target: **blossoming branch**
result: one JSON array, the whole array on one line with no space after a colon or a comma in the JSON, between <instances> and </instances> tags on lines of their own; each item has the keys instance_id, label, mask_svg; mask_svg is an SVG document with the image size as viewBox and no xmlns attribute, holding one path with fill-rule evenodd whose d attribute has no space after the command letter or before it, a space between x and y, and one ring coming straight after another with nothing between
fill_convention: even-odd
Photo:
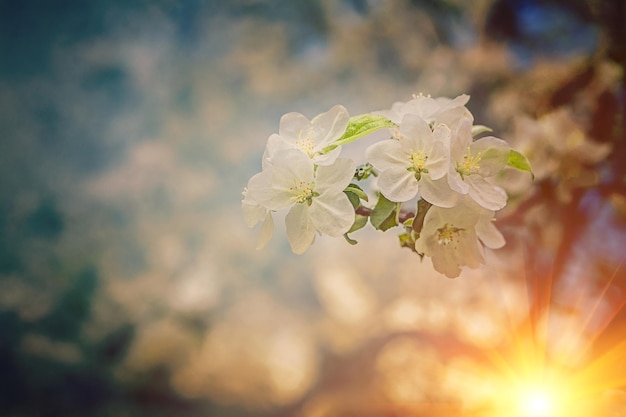
<instances>
[{"instance_id":1,"label":"blossoming branch","mask_svg":"<svg viewBox=\"0 0 626 417\"><path fill-rule=\"evenodd\" d=\"M495 213L507 204L507 194L493 179L507 166L532 173L526 157L513 149L503 140L492 136L476 138L491 129L475 124L473 116L466 106L470 96L462 95L455 98L436 98L420 95L406 102L397 102L388 110L351 117L343 106L338 105L310 120L300 113L286 113L280 120L279 132L269 137L262 160L262 170L250 179L243 193L242 207L245 221L251 227L262 222L258 248L262 248L272 236L274 227L272 212L289 209L285 218L287 238L293 251L301 255L314 241L317 234L335 237L344 236L349 243L356 244L349 234L369 224L377 230L385 231L400 226L399 243L422 257L430 257L435 269L451 278L459 276L462 267L478 268L484 261L484 247L498 249L506 243L494 224ZM342 147L381 129L389 129L390 137L372 144L365 152L366 162L357 166L353 160L340 157ZM376 194L373 199L358 183L371 179L375 180ZM407 212L406 206L415 207Z\"/></svg>"}]
</instances>

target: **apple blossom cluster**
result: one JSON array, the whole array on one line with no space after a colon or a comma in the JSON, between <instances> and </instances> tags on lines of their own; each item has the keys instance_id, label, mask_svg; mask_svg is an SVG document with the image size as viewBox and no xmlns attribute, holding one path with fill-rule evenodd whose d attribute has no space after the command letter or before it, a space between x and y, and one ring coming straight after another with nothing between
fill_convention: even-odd
<instances>
[{"instance_id":1,"label":"apple blossom cluster","mask_svg":"<svg viewBox=\"0 0 626 417\"><path fill-rule=\"evenodd\" d=\"M301 255L313 242L317 234L335 237L344 236L349 243L356 244L349 234L370 224L377 230L385 231L398 226L400 246L409 248L421 257L430 257L435 269L449 277L458 277L462 267L478 268L484 261L484 247L495 249L504 246L504 238L494 225L495 213L507 204L507 193L495 184L494 178L507 166L531 173L527 159L501 139L491 136L475 138L491 129L475 124L473 116L466 106L470 96L462 95L452 99L419 95L406 102L397 102L388 110L351 117L343 106L337 105L310 120L300 113L287 113L281 119L278 133L270 135L262 160L262 170L250 179L243 193L242 207L245 221L251 227L262 222L258 247L263 247L272 236L274 227L272 213L288 209L285 219L287 237L293 251ZM366 161L358 166L353 160L340 157L341 147L381 129L389 129L390 135L368 147L365 153ZM375 202L373 198L357 183L374 178Z\"/></svg>"}]
</instances>

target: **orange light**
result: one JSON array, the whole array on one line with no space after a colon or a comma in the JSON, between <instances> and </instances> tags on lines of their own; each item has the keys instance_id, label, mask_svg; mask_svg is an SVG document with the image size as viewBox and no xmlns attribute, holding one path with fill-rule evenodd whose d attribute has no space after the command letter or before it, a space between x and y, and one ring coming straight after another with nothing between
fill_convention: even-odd
<instances>
[{"instance_id":1,"label":"orange light","mask_svg":"<svg viewBox=\"0 0 626 417\"><path fill-rule=\"evenodd\" d=\"M542 387L543 388L530 388L518 393L518 409L520 413L520 417L549 417L553 416L558 403L558 395L551 390L546 389Z\"/></svg>"}]
</instances>

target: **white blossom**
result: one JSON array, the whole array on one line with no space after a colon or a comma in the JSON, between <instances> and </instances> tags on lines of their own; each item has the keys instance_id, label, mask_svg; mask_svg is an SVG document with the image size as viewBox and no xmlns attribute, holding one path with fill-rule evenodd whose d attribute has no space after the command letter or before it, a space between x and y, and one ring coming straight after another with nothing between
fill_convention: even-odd
<instances>
[{"instance_id":1,"label":"white blossom","mask_svg":"<svg viewBox=\"0 0 626 417\"><path fill-rule=\"evenodd\" d=\"M484 208L491 210L498 210L503 208L507 201L507 194L503 189L488 182L486 178L492 177L499 173L506 166L510 152L510 146L503 140L490 136L473 141L471 132L472 122L469 118L462 118L452 135L450 143L450 164L447 178L450 188L462 194L467 194Z\"/></svg>"},{"instance_id":2,"label":"white blossom","mask_svg":"<svg viewBox=\"0 0 626 417\"><path fill-rule=\"evenodd\" d=\"M453 128L461 118L466 117L473 120L472 114L465 106L469 100L469 96L464 94L452 99L445 97L432 98L421 94L408 101L404 102L397 102L392 105L391 109L377 112L396 123L400 123L406 114L411 114L419 116L432 126L441 123Z\"/></svg>"},{"instance_id":3,"label":"white blossom","mask_svg":"<svg viewBox=\"0 0 626 417\"><path fill-rule=\"evenodd\" d=\"M450 130L445 124L437 124L432 131L426 121L419 116L408 114L402 119L396 137L378 142L370 146L366 152L368 160L376 169L380 171L377 184L382 194L391 201L404 202L414 198L418 193L427 201L436 205L448 207L453 206L457 200L456 193L451 190L443 177L447 174L449 164L448 159L448 152L450 137Z\"/></svg>"},{"instance_id":4,"label":"white blossom","mask_svg":"<svg viewBox=\"0 0 626 417\"><path fill-rule=\"evenodd\" d=\"M432 206L426 214L423 227L415 244L415 248L418 252L431 257L434 268L448 277L453 278L459 276L463 266L477 269L484 261L483 244L490 248L495 249L504 246L504 239L493 223L494 212L481 207L466 195L457 206L450 208Z\"/></svg>"},{"instance_id":5,"label":"white blossom","mask_svg":"<svg viewBox=\"0 0 626 417\"><path fill-rule=\"evenodd\" d=\"M341 147L336 148L326 153L323 150L341 137L345 132L349 122L349 115L344 106L336 105L327 112L319 114L310 121L303 115L295 112L287 113L281 117L278 134L272 134L268 140L263 158L263 164L271 163L276 153L289 149L297 149L307 156L318 165L330 165L336 160L340 153Z\"/></svg>"},{"instance_id":6,"label":"white blossom","mask_svg":"<svg viewBox=\"0 0 626 417\"><path fill-rule=\"evenodd\" d=\"M306 154L298 150L291 149L275 153L271 165L267 165L262 171L251 178L248 184L248 193L253 200L266 209L274 211L291 208L286 217L286 231L292 250L296 253L303 253L313 242L316 232L336 237L346 233L353 224L355 216L354 209L347 196L343 191L350 182L354 174L355 164L351 159L339 158L331 165L316 166Z\"/></svg>"}]
</instances>

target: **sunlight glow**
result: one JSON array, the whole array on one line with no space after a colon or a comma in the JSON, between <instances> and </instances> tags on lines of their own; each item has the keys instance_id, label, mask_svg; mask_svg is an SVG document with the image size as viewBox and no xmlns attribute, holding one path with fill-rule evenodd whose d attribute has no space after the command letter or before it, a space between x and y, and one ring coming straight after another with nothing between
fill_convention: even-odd
<instances>
[{"instance_id":1,"label":"sunlight glow","mask_svg":"<svg viewBox=\"0 0 626 417\"><path fill-rule=\"evenodd\" d=\"M585 393L571 385L571 376L558 373L552 369L545 368L535 375L518 375L507 384L504 380L500 386L502 400L501 407L496 415L500 417L505 414L511 417L567 417L579 416L583 404L581 400Z\"/></svg>"},{"instance_id":2,"label":"sunlight glow","mask_svg":"<svg viewBox=\"0 0 626 417\"><path fill-rule=\"evenodd\" d=\"M538 389L530 389L519 393L518 407L522 417L550 417L555 408L556 399L553 392L540 388Z\"/></svg>"}]
</instances>

